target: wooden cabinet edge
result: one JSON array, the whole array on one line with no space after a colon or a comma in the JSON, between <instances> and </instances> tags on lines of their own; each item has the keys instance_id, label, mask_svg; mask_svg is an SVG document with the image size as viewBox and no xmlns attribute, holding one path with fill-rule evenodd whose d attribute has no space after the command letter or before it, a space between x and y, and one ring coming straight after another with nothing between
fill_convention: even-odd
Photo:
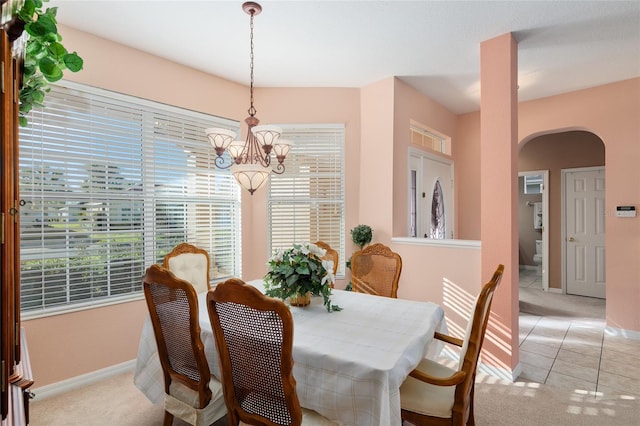
<instances>
[{"instance_id":1,"label":"wooden cabinet edge","mask_svg":"<svg viewBox=\"0 0 640 426\"><path fill-rule=\"evenodd\" d=\"M29 389L34 383L26 339L26 334L24 328L21 328L20 339L21 337L21 359L20 363L16 364L15 370L17 374L15 374L9 384L9 413L5 419L1 423L2 426L24 426L29 424L29 401L33 396Z\"/></svg>"}]
</instances>

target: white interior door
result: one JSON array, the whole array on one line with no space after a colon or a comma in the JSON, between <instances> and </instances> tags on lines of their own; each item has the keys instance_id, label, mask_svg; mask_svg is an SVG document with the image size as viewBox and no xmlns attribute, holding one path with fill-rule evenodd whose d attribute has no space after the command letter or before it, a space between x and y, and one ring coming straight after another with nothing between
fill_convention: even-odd
<instances>
[{"instance_id":1,"label":"white interior door","mask_svg":"<svg viewBox=\"0 0 640 426\"><path fill-rule=\"evenodd\" d=\"M605 298L605 173L603 167L581 169L563 170L565 199L565 263L566 293L601 298Z\"/></svg>"}]
</instances>

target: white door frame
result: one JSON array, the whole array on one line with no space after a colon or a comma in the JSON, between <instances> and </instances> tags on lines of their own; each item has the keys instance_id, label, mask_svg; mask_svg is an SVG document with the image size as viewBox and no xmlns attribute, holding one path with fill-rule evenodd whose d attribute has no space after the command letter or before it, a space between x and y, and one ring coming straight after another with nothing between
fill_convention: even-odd
<instances>
[{"instance_id":1,"label":"white door frame","mask_svg":"<svg viewBox=\"0 0 640 426\"><path fill-rule=\"evenodd\" d=\"M594 166L590 167L585 167L561 169L561 241L562 239L561 248L561 279L562 293L567 295L566 282L566 273L567 263L566 252L567 238L566 219L566 195L565 191L566 179L566 175L571 172L594 171L602 170L605 173L605 166Z\"/></svg>"},{"instance_id":2,"label":"white door frame","mask_svg":"<svg viewBox=\"0 0 640 426\"><path fill-rule=\"evenodd\" d=\"M527 171L519 172L518 175L520 177L536 175L543 175L542 206L542 248L543 252L542 265L542 285L544 291L549 291L549 267L548 269L549 261L549 191L550 187L549 182L549 170L539 170L535 171Z\"/></svg>"}]
</instances>

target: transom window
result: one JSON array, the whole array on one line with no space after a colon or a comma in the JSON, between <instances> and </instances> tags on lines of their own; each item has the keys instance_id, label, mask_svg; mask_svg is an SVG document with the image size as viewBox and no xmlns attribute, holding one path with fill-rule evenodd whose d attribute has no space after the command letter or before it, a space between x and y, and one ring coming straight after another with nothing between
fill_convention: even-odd
<instances>
[{"instance_id":1,"label":"transom window","mask_svg":"<svg viewBox=\"0 0 640 426\"><path fill-rule=\"evenodd\" d=\"M451 155L451 139L417 124L410 124L410 136L411 144L418 147L443 154Z\"/></svg>"},{"instance_id":2,"label":"transom window","mask_svg":"<svg viewBox=\"0 0 640 426\"><path fill-rule=\"evenodd\" d=\"M189 242L209 251L212 267L211 276L215 281L240 274L240 192L231 174L214 168L214 154L203 131L212 125L238 130L237 122L76 84L66 83L54 85L46 98L46 108L32 111L28 127L20 129L20 193L22 206L20 210L21 240L21 305L23 313L32 316L113 302L141 295L141 278L146 268L154 263L162 263L163 257L178 243Z\"/></svg>"}]
</instances>

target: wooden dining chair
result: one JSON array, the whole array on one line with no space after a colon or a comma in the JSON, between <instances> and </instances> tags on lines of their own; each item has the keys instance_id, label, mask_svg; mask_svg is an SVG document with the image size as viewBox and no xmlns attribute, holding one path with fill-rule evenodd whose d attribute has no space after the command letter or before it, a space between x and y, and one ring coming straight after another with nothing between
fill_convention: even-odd
<instances>
[{"instance_id":1,"label":"wooden dining chair","mask_svg":"<svg viewBox=\"0 0 640 426\"><path fill-rule=\"evenodd\" d=\"M474 387L477 365L488 322L493 294L500 282L504 269L504 265L499 265L489 282L484 285L476 299L471 318L467 325L465 337L461 339L436 332L434 338L461 348L457 370L425 358L421 361L416 369L412 371L400 388L401 406L401 418L416 425L474 425L473 403Z\"/></svg>"},{"instance_id":2,"label":"wooden dining chair","mask_svg":"<svg viewBox=\"0 0 640 426\"><path fill-rule=\"evenodd\" d=\"M254 287L238 279L233 278L217 285L207 296L207 306L218 351L224 395L228 412L227 419L230 426L241 424L274 426L279 425L327 425L334 424L314 411L301 408L296 391L296 383L293 373L293 318L289 308L280 300L266 296Z\"/></svg>"},{"instance_id":3,"label":"wooden dining chair","mask_svg":"<svg viewBox=\"0 0 640 426\"><path fill-rule=\"evenodd\" d=\"M197 294L210 290L210 259L207 251L188 243L180 243L169 253L164 258L164 267L172 271L176 276L189 282L195 287Z\"/></svg>"},{"instance_id":4,"label":"wooden dining chair","mask_svg":"<svg viewBox=\"0 0 640 426\"><path fill-rule=\"evenodd\" d=\"M399 280L402 268L402 260L399 254L394 252L384 244L378 243L367 246L362 250L356 252L352 255L351 262L351 270L352 274L351 278L353 291L395 298L397 298L397 293Z\"/></svg>"},{"instance_id":5,"label":"wooden dining chair","mask_svg":"<svg viewBox=\"0 0 640 426\"><path fill-rule=\"evenodd\" d=\"M164 376L165 402L164 426L171 425L175 416L193 425L208 426L224 416L226 412L221 382L211 375L200 336L197 295L193 286L188 282L178 278L170 271L158 265L153 265L147 269L143 281L143 287L158 349L158 353Z\"/></svg>"},{"instance_id":6,"label":"wooden dining chair","mask_svg":"<svg viewBox=\"0 0 640 426\"><path fill-rule=\"evenodd\" d=\"M325 250L326 252L325 256L322 257L322 260L325 260L333 262L333 269L332 271L335 276L338 270L339 262L339 253L335 250L328 244L320 240L315 243L315 245Z\"/></svg>"}]
</instances>

